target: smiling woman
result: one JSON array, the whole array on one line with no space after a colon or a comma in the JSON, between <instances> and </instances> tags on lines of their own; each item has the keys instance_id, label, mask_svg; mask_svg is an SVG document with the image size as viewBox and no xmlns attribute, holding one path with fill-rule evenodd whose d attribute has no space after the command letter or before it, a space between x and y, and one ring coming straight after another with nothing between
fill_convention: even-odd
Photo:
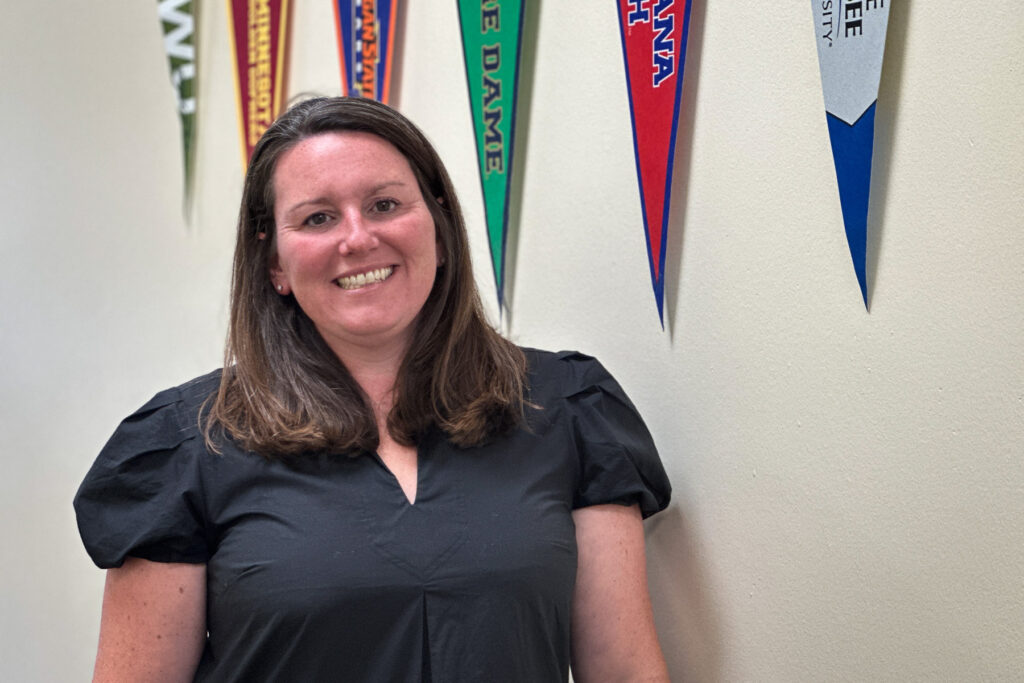
<instances>
[{"instance_id":1,"label":"smiling woman","mask_svg":"<svg viewBox=\"0 0 1024 683\"><path fill-rule=\"evenodd\" d=\"M221 386L207 421L208 446L217 448L211 432L220 426L251 450L272 457L316 451L374 450L383 437L411 447L419 431L438 423L458 445L473 445L519 421L522 411L524 361L520 350L495 332L486 322L474 283L466 233L458 200L441 160L421 132L396 111L366 98L315 99L294 106L266 132L254 151L243 192L235 256L231 320L226 362L234 370ZM348 291L368 270L395 268L383 285Z\"/></svg>"},{"instance_id":2,"label":"smiling woman","mask_svg":"<svg viewBox=\"0 0 1024 683\"><path fill-rule=\"evenodd\" d=\"M271 278L281 294L291 293L332 350L343 361L369 347L376 353L388 348L395 357L403 357L411 341L413 324L433 287L439 260L435 224L408 161L389 143L373 134L358 132L326 133L305 139L281 157L275 179L275 249L270 266Z\"/></svg>"},{"instance_id":3,"label":"smiling woman","mask_svg":"<svg viewBox=\"0 0 1024 683\"><path fill-rule=\"evenodd\" d=\"M298 681L566 681L571 663L576 680L667 680L647 594L641 519L666 507L671 491L651 438L627 396L596 360L574 352L551 353L515 347L487 324L475 289L461 210L445 169L423 134L396 111L371 100L338 98L301 102L270 127L256 147L247 175L239 219L225 369L160 394L121 424L83 482L75 501L82 537L95 562L108 571L95 680Z\"/></svg>"}]
</instances>

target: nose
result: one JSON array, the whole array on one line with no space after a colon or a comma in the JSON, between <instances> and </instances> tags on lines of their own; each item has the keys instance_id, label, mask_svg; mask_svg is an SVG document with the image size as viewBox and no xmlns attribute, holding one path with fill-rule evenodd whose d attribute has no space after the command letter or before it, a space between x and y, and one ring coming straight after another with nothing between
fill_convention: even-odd
<instances>
[{"instance_id":1,"label":"nose","mask_svg":"<svg viewBox=\"0 0 1024 683\"><path fill-rule=\"evenodd\" d=\"M348 214L343 222L338 245L339 252L343 255L359 254L374 249L379 243L371 225L361 213L355 211Z\"/></svg>"}]
</instances>

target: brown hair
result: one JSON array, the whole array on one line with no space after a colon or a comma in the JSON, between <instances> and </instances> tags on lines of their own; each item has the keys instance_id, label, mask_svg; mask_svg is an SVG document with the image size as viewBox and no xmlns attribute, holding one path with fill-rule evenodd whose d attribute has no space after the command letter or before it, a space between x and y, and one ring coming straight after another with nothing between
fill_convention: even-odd
<instances>
[{"instance_id":1,"label":"brown hair","mask_svg":"<svg viewBox=\"0 0 1024 683\"><path fill-rule=\"evenodd\" d=\"M254 149L246 175L238 222L231 291L231 307L223 376L206 418L204 431L209 448L217 450L214 429L219 426L242 447L268 457L317 452L359 452L375 449L380 442L375 418L364 393L292 297L277 295L269 279L269 259L274 250L274 173L281 155L306 138L335 131L360 131L375 134L396 147L409 162L435 222L442 260L432 290L417 319L413 340L397 375L393 406L387 420L387 430L397 442L410 446L432 426L439 426L453 443L462 446L476 445L520 422L523 414L525 359L520 349L499 335L485 320L472 272L466 229L454 188L438 155L420 130L398 112L374 100L342 97L309 99L294 105L269 127Z\"/></svg>"}]
</instances>

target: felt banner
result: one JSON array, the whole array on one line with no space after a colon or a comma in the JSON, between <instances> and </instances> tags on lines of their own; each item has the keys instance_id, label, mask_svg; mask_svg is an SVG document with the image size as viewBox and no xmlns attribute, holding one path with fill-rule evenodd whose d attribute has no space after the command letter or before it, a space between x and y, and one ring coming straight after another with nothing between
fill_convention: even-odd
<instances>
[{"instance_id":1,"label":"felt banner","mask_svg":"<svg viewBox=\"0 0 1024 683\"><path fill-rule=\"evenodd\" d=\"M676 134L678 123L691 4L690 0L616 0L617 4L633 133L634 149L650 273L659 319L664 328L664 304L665 262Z\"/></svg>"},{"instance_id":2,"label":"felt banner","mask_svg":"<svg viewBox=\"0 0 1024 683\"><path fill-rule=\"evenodd\" d=\"M500 311L504 304L505 264L516 113L517 94L525 0L457 0L471 110L475 133L489 244Z\"/></svg>"},{"instance_id":3,"label":"felt banner","mask_svg":"<svg viewBox=\"0 0 1024 683\"><path fill-rule=\"evenodd\" d=\"M332 0L337 34L343 94L371 98L388 104L391 77L392 57L398 0Z\"/></svg>"},{"instance_id":4,"label":"felt banner","mask_svg":"<svg viewBox=\"0 0 1024 683\"><path fill-rule=\"evenodd\" d=\"M846 236L864 304L869 306L866 273L867 227L875 115L888 19L888 7L885 0L812 0L817 40L817 47L827 121Z\"/></svg>"},{"instance_id":5,"label":"felt banner","mask_svg":"<svg viewBox=\"0 0 1024 683\"><path fill-rule=\"evenodd\" d=\"M176 92L178 110L181 123L183 158L184 200L187 214L191 204L196 122L196 87L195 12L199 0L158 0L158 13L164 37L164 48L169 60L171 80Z\"/></svg>"},{"instance_id":6,"label":"felt banner","mask_svg":"<svg viewBox=\"0 0 1024 683\"><path fill-rule=\"evenodd\" d=\"M287 47L288 23L288 0L228 0L229 16L229 31L234 58L243 159L243 166L247 165L255 144L280 112L284 90L285 58Z\"/></svg>"}]
</instances>

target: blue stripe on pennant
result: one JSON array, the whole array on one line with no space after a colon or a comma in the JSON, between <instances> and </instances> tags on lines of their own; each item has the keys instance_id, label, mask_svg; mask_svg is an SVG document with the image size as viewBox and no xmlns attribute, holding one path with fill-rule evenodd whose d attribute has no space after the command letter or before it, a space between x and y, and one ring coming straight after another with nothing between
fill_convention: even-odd
<instances>
[{"instance_id":1,"label":"blue stripe on pennant","mask_svg":"<svg viewBox=\"0 0 1024 683\"><path fill-rule=\"evenodd\" d=\"M838 185L845 230L854 267L865 305L868 305L866 270L867 227L876 102L875 101L852 126L830 114L826 114Z\"/></svg>"}]
</instances>

